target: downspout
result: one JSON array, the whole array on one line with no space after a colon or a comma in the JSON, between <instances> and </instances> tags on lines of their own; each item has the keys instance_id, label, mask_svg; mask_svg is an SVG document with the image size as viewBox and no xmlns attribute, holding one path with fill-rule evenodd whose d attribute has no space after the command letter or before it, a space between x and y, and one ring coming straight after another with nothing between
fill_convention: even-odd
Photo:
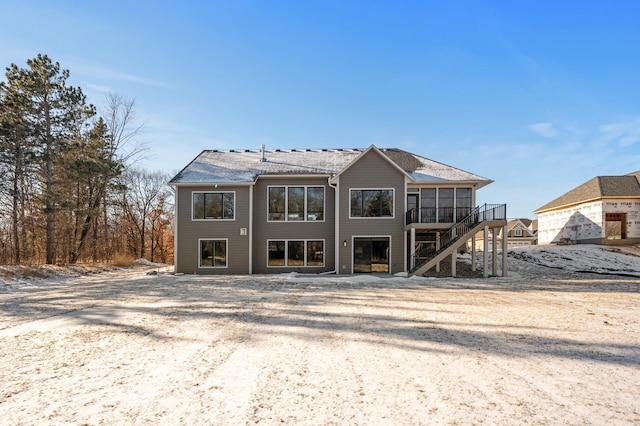
<instances>
[{"instance_id":1,"label":"downspout","mask_svg":"<svg viewBox=\"0 0 640 426\"><path fill-rule=\"evenodd\" d=\"M249 240L248 244L249 246L249 252L248 261L249 263L248 268L249 276L253 274L252 268L253 264L253 206L253 202L254 190L255 182L250 185L249 200L249 231L247 232Z\"/></svg>"},{"instance_id":2,"label":"downspout","mask_svg":"<svg viewBox=\"0 0 640 426\"><path fill-rule=\"evenodd\" d=\"M335 219L334 240L334 265L335 267L333 271L328 271L321 274L322 275L334 274L338 275L339 265L339 202L338 185L336 184L335 186L331 184L331 175L328 179L328 186L334 189L334 215Z\"/></svg>"},{"instance_id":3,"label":"downspout","mask_svg":"<svg viewBox=\"0 0 640 426\"><path fill-rule=\"evenodd\" d=\"M178 273L177 272L177 266L178 244L178 207L177 209L178 203L178 189L175 185L171 185L174 195L174 251L173 256L174 254L174 274Z\"/></svg>"},{"instance_id":4,"label":"downspout","mask_svg":"<svg viewBox=\"0 0 640 426\"><path fill-rule=\"evenodd\" d=\"M407 232L405 229L403 232L403 250L404 254L403 265L403 271L408 272L407 266L409 259L409 253L407 253ZM404 183L404 212L403 225L407 226L406 225L406 213L408 210L408 188L407 179L405 176ZM411 243L411 251L415 251L415 232L412 227L411 234L413 238L410 239Z\"/></svg>"}]
</instances>

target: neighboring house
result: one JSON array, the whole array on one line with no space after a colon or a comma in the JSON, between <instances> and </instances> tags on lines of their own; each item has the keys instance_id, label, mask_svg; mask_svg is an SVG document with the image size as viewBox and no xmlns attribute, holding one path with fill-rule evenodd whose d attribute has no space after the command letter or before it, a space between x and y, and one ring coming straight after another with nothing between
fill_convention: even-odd
<instances>
[{"instance_id":1,"label":"neighboring house","mask_svg":"<svg viewBox=\"0 0 640 426\"><path fill-rule=\"evenodd\" d=\"M622 176L598 176L577 187L533 212L538 215L538 244L584 243L599 244L640 244L640 171Z\"/></svg>"},{"instance_id":2,"label":"neighboring house","mask_svg":"<svg viewBox=\"0 0 640 426\"><path fill-rule=\"evenodd\" d=\"M374 272L391 274L401 272L423 273L450 255L478 230L506 225L506 205L494 205L475 208L476 191L492 182L483 177L397 149L382 149L372 146L366 149L238 150L205 150L170 181L175 191L175 271L181 273L216 274L257 274L291 272L348 274Z\"/></svg>"},{"instance_id":3,"label":"neighboring house","mask_svg":"<svg viewBox=\"0 0 640 426\"><path fill-rule=\"evenodd\" d=\"M508 220L506 228L507 242L507 248L535 245L537 242L537 230L533 227L538 225L533 220L525 218L519 218ZM475 250L483 250L484 242L484 237L483 232L477 232L475 240ZM504 228L495 228L497 235L496 241L498 245L502 246L503 242ZM493 246L493 232L488 235L490 248Z\"/></svg>"}]
</instances>

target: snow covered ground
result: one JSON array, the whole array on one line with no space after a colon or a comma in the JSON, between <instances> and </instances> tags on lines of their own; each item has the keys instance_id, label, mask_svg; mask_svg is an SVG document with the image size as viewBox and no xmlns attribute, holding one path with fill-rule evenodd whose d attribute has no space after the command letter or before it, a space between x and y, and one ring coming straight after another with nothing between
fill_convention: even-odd
<instances>
[{"instance_id":1,"label":"snow covered ground","mask_svg":"<svg viewBox=\"0 0 640 426\"><path fill-rule=\"evenodd\" d=\"M43 278L21 278L14 267L0 268L0 424L390 424L640 424L640 252L637 247L617 248L579 246L541 246L509 250L509 276L484 279L419 278L360 276L315 276L292 274L269 276L213 276L173 275L159 265L120 270L42 268Z\"/></svg>"},{"instance_id":2,"label":"snow covered ground","mask_svg":"<svg viewBox=\"0 0 640 426\"><path fill-rule=\"evenodd\" d=\"M529 264L545 266L571 272L590 272L602 274L625 275L640 277L640 246L630 246L612 247L596 245L569 245L559 246L533 246L509 249L509 261L519 260ZM522 267L522 263L517 263L514 268Z\"/></svg>"}]
</instances>

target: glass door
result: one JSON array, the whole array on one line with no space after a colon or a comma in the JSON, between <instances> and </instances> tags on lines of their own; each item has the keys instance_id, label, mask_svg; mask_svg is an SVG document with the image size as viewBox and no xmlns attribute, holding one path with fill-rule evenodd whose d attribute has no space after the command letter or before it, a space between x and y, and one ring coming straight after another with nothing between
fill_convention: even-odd
<instances>
[{"instance_id":1,"label":"glass door","mask_svg":"<svg viewBox=\"0 0 640 426\"><path fill-rule=\"evenodd\" d=\"M353 257L354 261L354 273L389 273L389 260L390 242L388 237L362 237L360 238L355 238L353 247L354 251Z\"/></svg>"},{"instance_id":2,"label":"glass door","mask_svg":"<svg viewBox=\"0 0 640 426\"><path fill-rule=\"evenodd\" d=\"M407 211L409 215L407 223L416 223L420 222L419 215L419 194L407 194Z\"/></svg>"}]
</instances>

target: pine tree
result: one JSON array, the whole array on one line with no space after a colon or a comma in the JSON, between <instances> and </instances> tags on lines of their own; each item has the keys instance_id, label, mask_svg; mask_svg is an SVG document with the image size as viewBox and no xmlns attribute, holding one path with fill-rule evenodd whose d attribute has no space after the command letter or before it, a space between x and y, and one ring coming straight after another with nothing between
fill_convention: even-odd
<instances>
[{"instance_id":1,"label":"pine tree","mask_svg":"<svg viewBox=\"0 0 640 426\"><path fill-rule=\"evenodd\" d=\"M22 109L26 133L36 150L41 173L41 180L43 188L43 205L46 218L46 263L51 264L56 262L56 212L58 207L56 189L57 164L62 154L72 141L80 132L82 124L95 114L95 107L86 104L86 98L81 89L67 85L69 70L61 70L59 62L53 63L48 56L39 54L36 58L27 60L28 69L23 69L14 64L7 68L6 79L6 86L20 98L24 100Z\"/></svg>"},{"instance_id":2,"label":"pine tree","mask_svg":"<svg viewBox=\"0 0 640 426\"><path fill-rule=\"evenodd\" d=\"M92 230L94 230L94 250L93 259L98 260L95 252L97 245L97 220L101 213L101 204L104 199L109 184L122 173L123 166L119 160L115 157L110 145L112 140L108 133L107 127L103 119L99 118L92 128L73 143L63 156L69 186L75 188L75 191L66 191L70 195L75 195L75 200L68 202L68 206L72 206L76 224L73 235L73 247L69 259L70 263L75 263L80 257Z\"/></svg>"},{"instance_id":3,"label":"pine tree","mask_svg":"<svg viewBox=\"0 0 640 426\"><path fill-rule=\"evenodd\" d=\"M0 169L3 178L0 182L0 191L10 200L9 208L11 215L11 232L13 251L14 256L13 260L15 264L21 264L23 249L26 244L26 237L22 237L25 230L24 215L26 199L26 193L25 182L32 177L35 152L27 121L24 112L27 101L25 94L15 86L4 82L0 82Z\"/></svg>"}]
</instances>

